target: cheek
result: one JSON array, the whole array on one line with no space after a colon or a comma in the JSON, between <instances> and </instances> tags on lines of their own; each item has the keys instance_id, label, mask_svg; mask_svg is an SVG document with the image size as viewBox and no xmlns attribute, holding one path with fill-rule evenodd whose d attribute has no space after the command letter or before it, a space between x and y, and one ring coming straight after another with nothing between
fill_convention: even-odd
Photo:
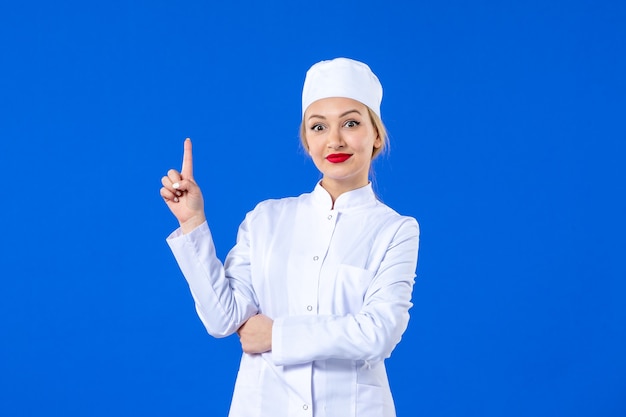
<instances>
[{"instance_id":1,"label":"cheek","mask_svg":"<svg viewBox=\"0 0 626 417\"><path fill-rule=\"evenodd\" d=\"M371 153L372 151L376 146L376 141L369 139L360 138L360 140L354 141L353 144L352 148L360 153Z\"/></svg>"},{"instance_id":2,"label":"cheek","mask_svg":"<svg viewBox=\"0 0 626 417\"><path fill-rule=\"evenodd\" d=\"M306 141L307 145L306 149L310 155L315 155L321 153L323 149L322 142L319 140L314 139L316 138L307 138Z\"/></svg>"}]
</instances>

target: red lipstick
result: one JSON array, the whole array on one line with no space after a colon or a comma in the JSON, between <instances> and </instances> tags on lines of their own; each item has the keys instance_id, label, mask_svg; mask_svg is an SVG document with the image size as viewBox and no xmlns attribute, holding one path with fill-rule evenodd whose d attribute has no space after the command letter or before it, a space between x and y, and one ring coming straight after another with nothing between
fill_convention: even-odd
<instances>
[{"instance_id":1,"label":"red lipstick","mask_svg":"<svg viewBox=\"0 0 626 417\"><path fill-rule=\"evenodd\" d=\"M335 154L331 154L326 157L327 160L332 163L340 163L345 161L351 157L352 156L351 154L341 153L337 153Z\"/></svg>"}]
</instances>

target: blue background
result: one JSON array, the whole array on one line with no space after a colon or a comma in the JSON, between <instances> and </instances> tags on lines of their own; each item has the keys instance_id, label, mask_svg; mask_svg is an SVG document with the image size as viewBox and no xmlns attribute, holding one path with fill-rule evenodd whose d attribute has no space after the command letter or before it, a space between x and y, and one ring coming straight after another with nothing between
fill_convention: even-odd
<instances>
[{"instance_id":1,"label":"blue background","mask_svg":"<svg viewBox=\"0 0 626 417\"><path fill-rule=\"evenodd\" d=\"M423 232L410 326L387 364L399 416L626 416L626 269L624 263L626 152L626 4L622 1L317 1L214 2L192 1L34 1L4 2L0 8L0 165L2 176L0 287L0 416L226 416L241 351L236 336L216 341L207 335L196 316L188 289L164 240L177 224L159 197L160 177L170 168L179 168L184 137L194 139L195 175L205 194L207 213L222 259L234 243L236 230L245 213L261 200L309 192L320 176L299 145L300 92L306 69L319 60L345 56L368 62L386 89L381 113L391 135L391 152L376 162L376 188L381 199L401 213L418 218Z\"/></svg>"}]
</instances>

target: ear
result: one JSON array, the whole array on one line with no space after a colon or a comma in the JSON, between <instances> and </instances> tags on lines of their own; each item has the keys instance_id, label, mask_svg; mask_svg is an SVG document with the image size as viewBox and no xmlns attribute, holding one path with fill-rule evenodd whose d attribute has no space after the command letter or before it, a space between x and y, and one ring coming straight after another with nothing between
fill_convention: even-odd
<instances>
[{"instance_id":1,"label":"ear","mask_svg":"<svg viewBox=\"0 0 626 417\"><path fill-rule=\"evenodd\" d=\"M382 147L383 144L379 134L377 136L374 142L374 145L373 145L375 149Z\"/></svg>"}]
</instances>

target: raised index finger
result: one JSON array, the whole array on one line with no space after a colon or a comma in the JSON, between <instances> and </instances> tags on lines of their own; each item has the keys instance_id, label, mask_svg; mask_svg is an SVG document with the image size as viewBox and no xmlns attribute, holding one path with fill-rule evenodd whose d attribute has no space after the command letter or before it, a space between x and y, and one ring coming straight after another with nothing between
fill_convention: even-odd
<instances>
[{"instance_id":1,"label":"raised index finger","mask_svg":"<svg viewBox=\"0 0 626 417\"><path fill-rule=\"evenodd\" d=\"M192 150L192 146L191 139L187 138L184 143L184 149L182 166L181 173L183 179L193 179L193 173Z\"/></svg>"}]
</instances>

